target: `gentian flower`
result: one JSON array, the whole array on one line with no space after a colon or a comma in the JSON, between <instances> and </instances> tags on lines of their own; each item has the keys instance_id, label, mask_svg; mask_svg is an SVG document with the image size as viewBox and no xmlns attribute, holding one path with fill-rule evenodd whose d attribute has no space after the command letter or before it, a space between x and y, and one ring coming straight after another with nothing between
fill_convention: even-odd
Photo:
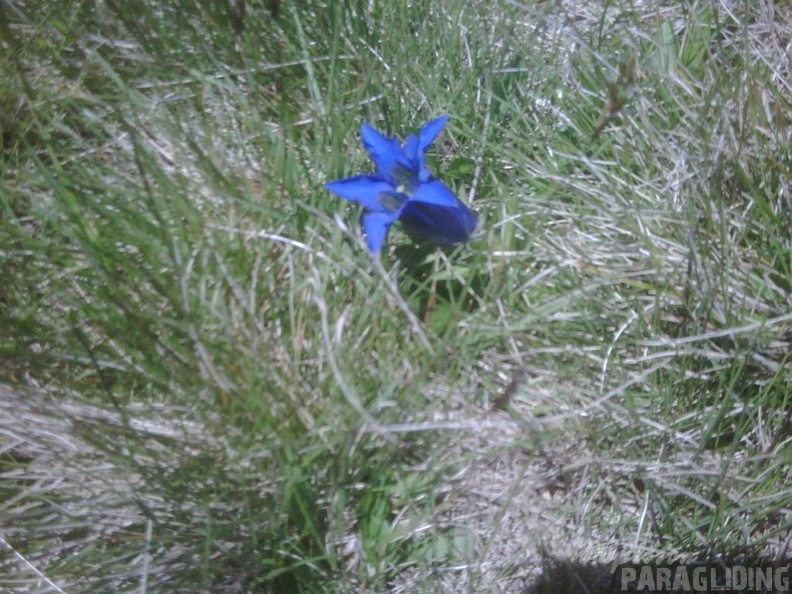
<instances>
[{"instance_id":1,"label":"gentian flower","mask_svg":"<svg viewBox=\"0 0 792 594\"><path fill-rule=\"evenodd\" d=\"M376 167L376 174L362 175L327 183L325 187L339 197L361 204L367 211L362 217L369 251L375 255L379 254L391 225L398 220L409 234L439 245L450 245L465 242L476 228L478 221L476 214L460 201L445 184L433 177L426 165L425 154L447 122L448 116L444 115L424 125L417 136L412 133L402 145L396 138L386 137L364 122L361 129L362 140Z\"/></svg>"}]
</instances>

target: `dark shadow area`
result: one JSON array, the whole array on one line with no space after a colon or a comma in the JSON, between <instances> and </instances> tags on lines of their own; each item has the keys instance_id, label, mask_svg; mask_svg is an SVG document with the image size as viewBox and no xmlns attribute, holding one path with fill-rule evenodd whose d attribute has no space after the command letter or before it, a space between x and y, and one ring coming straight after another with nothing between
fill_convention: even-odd
<instances>
[{"instance_id":1,"label":"dark shadow area","mask_svg":"<svg viewBox=\"0 0 792 594\"><path fill-rule=\"evenodd\" d=\"M483 272L470 262L458 257L461 252L459 246L435 246L425 242L415 241L396 246L393 253L400 263L400 271L398 283L400 292L415 313L432 330L441 332L449 325L449 319L462 312L473 312L480 306L474 295L481 295L489 280ZM453 262L455 267L454 274L450 273L443 259Z\"/></svg>"}]
</instances>

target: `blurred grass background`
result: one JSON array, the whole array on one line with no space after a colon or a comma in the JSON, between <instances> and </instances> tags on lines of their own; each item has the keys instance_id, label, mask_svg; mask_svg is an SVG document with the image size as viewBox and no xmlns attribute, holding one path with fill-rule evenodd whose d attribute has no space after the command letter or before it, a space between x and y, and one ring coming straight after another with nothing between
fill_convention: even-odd
<instances>
[{"instance_id":1,"label":"blurred grass background","mask_svg":"<svg viewBox=\"0 0 792 594\"><path fill-rule=\"evenodd\" d=\"M516 591L530 584L547 556L591 564L672 555L788 554L791 514L792 177L790 99L792 12L788 3L725 0L649 3L404 1L159 3L106 1L0 3L2 179L0 241L0 587L21 591ZM436 252L393 232L380 267L361 244L357 210L322 189L323 182L371 170L358 136L362 121L401 138L443 112L452 120L429 154L432 167L483 219L477 240L455 251Z\"/></svg>"}]
</instances>

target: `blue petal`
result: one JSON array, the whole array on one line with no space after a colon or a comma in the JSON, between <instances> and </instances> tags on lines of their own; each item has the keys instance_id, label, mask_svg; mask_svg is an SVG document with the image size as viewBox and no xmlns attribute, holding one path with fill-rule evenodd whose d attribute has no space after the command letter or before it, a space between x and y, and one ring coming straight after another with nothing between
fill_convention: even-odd
<instances>
[{"instance_id":1,"label":"blue petal","mask_svg":"<svg viewBox=\"0 0 792 594\"><path fill-rule=\"evenodd\" d=\"M387 235L389 228L398 217L398 214L384 213L368 213L363 216L363 224L366 235L366 239L369 251L374 255L378 255Z\"/></svg>"},{"instance_id":2,"label":"blue petal","mask_svg":"<svg viewBox=\"0 0 792 594\"><path fill-rule=\"evenodd\" d=\"M326 183L324 187L341 198L359 203L369 210L376 212L390 212L394 209L389 207L389 200L384 198L392 195L394 191L393 187L387 182L376 176L363 175Z\"/></svg>"},{"instance_id":3,"label":"blue petal","mask_svg":"<svg viewBox=\"0 0 792 594\"><path fill-rule=\"evenodd\" d=\"M431 173L425 163L425 154L427 150L433 143L449 119L449 115L443 115L429 122L423 126L419 132L418 144L416 153L417 168L420 182L427 182L431 176Z\"/></svg>"},{"instance_id":4,"label":"blue petal","mask_svg":"<svg viewBox=\"0 0 792 594\"><path fill-rule=\"evenodd\" d=\"M364 123L361 128L361 135L365 147L371 156L377 168L379 175L396 186L404 182L404 170L411 170L411 164L405 156L398 140L384 136L369 125ZM413 173L411 177L417 177Z\"/></svg>"},{"instance_id":5,"label":"blue petal","mask_svg":"<svg viewBox=\"0 0 792 594\"><path fill-rule=\"evenodd\" d=\"M419 143L419 138L414 134L410 134L405 142L403 150L404 154L407 159L414 167L416 171L419 169L419 159L418 155Z\"/></svg>"},{"instance_id":6,"label":"blue petal","mask_svg":"<svg viewBox=\"0 0 792 594\"><path fill-rule=\"evenodd\" d=\"M466 207L459 209L453 209L420 203L409 203L401 213L400 221L409 235L415 236L439 245L451 245L466 242L475 229L478 223L477 216Z\"/></svg>"},{"instance_id":7,"label":"blue petal","mask_svg":"<svg viewBox=\"0 0 792 594\"><path fill-rule=\"evenodd\" d=\"M430 145L431 145L442 130L449 119L449 115L443 115L431 121L422 127L419 133L419 152L424 154Z\"/></svg>"},{"instance_id":8,"label":"blue petal","mask_svg":"<svg viewBox=\"0 0 792 594\"><path fill-rule=\"evenodd\" d=\"M421 184L410 198L410 202L421 202L434 205L452 208L465 207L464 205L445 184L438 180L433 180L426 183Z\"/></svg>"},{"instance_id":9,"label":"blue petal","mask_svg":"<svg viewBox=\"0 0 792 594\"><path fill-rule=\"evenodd\" d=\"M409 200L401 212L399 220L409 234L419 237L440 245L448 245L465 242L474 231L478 223L476 214L455 197L445 185L437 180L421 186L415 196Z\"/></svg>"}]
</instances>

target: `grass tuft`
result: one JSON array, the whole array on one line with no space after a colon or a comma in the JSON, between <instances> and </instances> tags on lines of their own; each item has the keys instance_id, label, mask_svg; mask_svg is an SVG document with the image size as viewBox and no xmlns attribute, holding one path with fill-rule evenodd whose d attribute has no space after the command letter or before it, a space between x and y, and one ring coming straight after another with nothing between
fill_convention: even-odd
<instances>
[{"instance_id":1,"label":"grass tuft","mask_svg":"<svg viewBox=\"0 0 792 594\"><path fill-rule=\"evenodd\" d=\"M284 1L173 7L141 3L7 3L0 5L5 80L0 83L0 210L0 586L15 591L468 591L537 589L561 567L585 573L591 588L617 562L660 559L781 558L788 554L792 497L790 478L792 235L789 57L792 13L782 2L611 3L329 2L308 4ZM357 134L362 121L402 138L442 112L452 118L430 153L431 169L475 209L483 222L471 245L445 250L415 244L395 228L381 262L372 262L362 242L358 211L322 189L326 181L372 170Z\"/></svg>"}]
</instances>

